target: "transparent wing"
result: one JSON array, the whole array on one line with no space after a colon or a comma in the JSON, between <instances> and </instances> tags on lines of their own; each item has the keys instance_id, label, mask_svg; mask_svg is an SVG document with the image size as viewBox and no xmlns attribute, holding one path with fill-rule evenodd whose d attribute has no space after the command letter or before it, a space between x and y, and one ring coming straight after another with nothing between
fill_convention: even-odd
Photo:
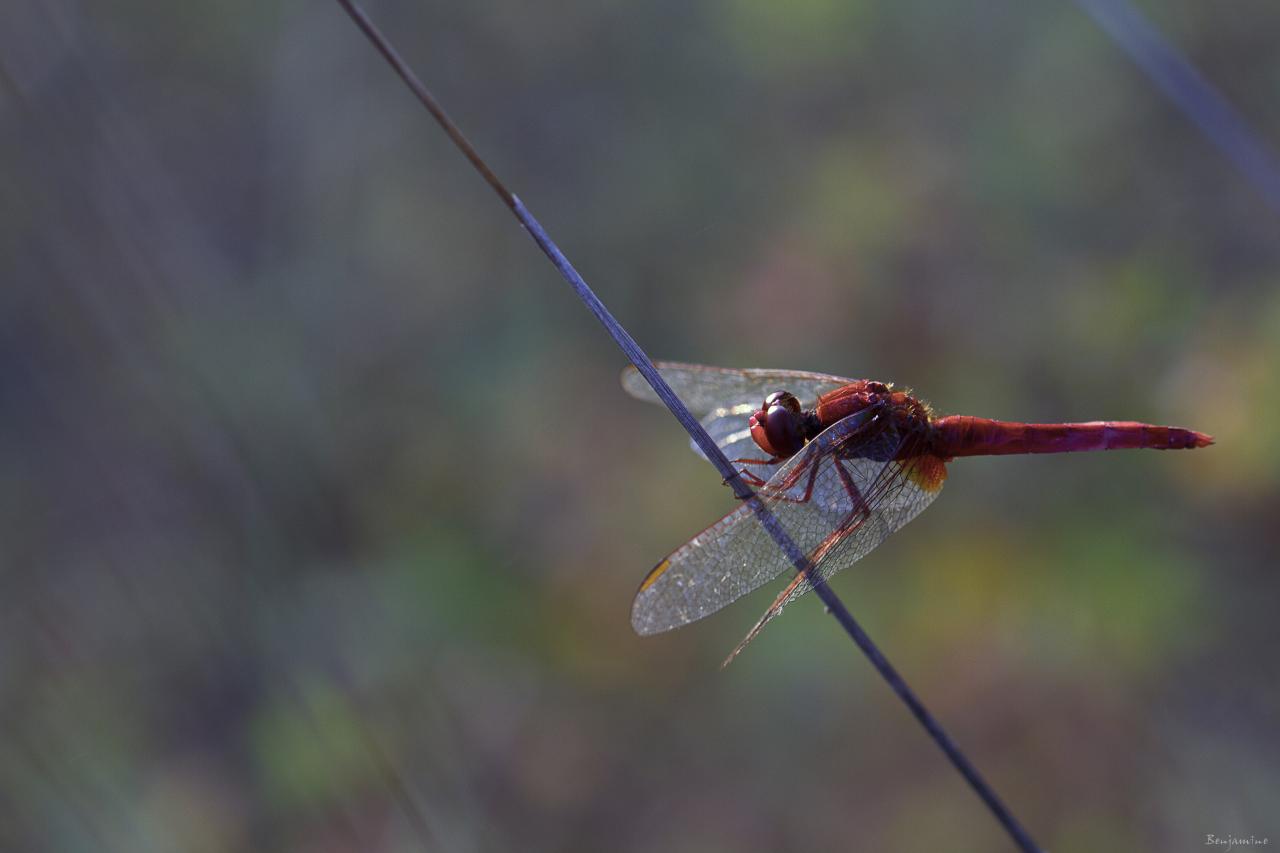
<instances>
[{"instance_id":1,"label":"transparent wing","mask_svg":"<svg viewBox=\"0 0 1280 853\"><path fill-rule=\"evenodd\" d=\"M890 463L884 466L876 476L868 503L877 507L869 512L853 513L815 549L808 553L811 562L810 577L798 573L721 665L726 666L761 632L767 623L780 614L785 606L813 589L812 575L827 580L863 557L922 511L936 496L945 480L945 460L923 452L923 434L904 436ZM865 459L835 459L832 464L843 466L845 470L865 464Z\"/></svg>"},{"instance_id":2,"label":"transparent wing","mask_svg":"<svg viewBox=\"0 0 1280 853\"><path fill-rule=\"evenodd\" d=\"M938 457L919 452L919 434L903 438L907 458L895 459L874 471L876 463L866 459L836 460L832 463L842 465L857 483L863 475L873 481L867 501L872 510L861 518L855 515L844 535L834 536L814 553L808 554L814 562L812 572L825 580L862 558L892 533L904 526L926 508L938 494L946 478L945 462ZM786 605L812 589L812 582L801 577L773 609L774 616Z\"/></svg>"},{"instance_id":3,"label":"transparent wing","mask_svg":"<svg viewBox=\"0 0 1280 853\"><path fill-rule=\"evenodd\" d=\"M732 369L674 362L655 362L661 375L695 415L703 417L719 409L731 409L740 404L748 404L758 408L768 394L780 390L786 390L795 395L806 408L811 407L819 395L849 383L851 379L825 374L802 371L761 369ZM633 396L646 401L660 403L659 399L642 375L632 366L628 366L621 376L623 388Z\"/></svg>"},{"instance_id":4,"label":"transparent wing","mask_svg":"<svg viewBox=\"0 0 1280 853\"><path fill-rule=\"evenodd\" d=\"M750 434L749 419L751 414L759 409L759 403L753 404L744 403L731 407L717 408L702 418L702 424L714 441L730 459L748 455L762 456L763 452L759 450ZM694 445L695 451L699 449Z\"/></svg>"},{"instance_id":5,"label":"transparent wing","mask_svg":"<svg viewBox=\"0 0 1280 853\"><path fill-rule=\"evenodd\" d=\"M764 454L750 437L748 419L760 406L766 396L774 391L787 390L796 396L804 408L812 408L820 395L854 381L843 377L803 371L760 369L735 369L669 362L656 362L659 371L694 414L700 417L704 427L730 460L764 458ZM630 365L622 374L623 388L633 396L650 402L661 403L641 374ZM750 472L761 480L768 480L778 466L753 466ZM705 455L692 440L689 445L697 455L705 459Z\"/></svg>"},{"instance_id":6,"label":"transparent wing","mask_svg":"<svg viewBox=\"0 0 1280 853\"><path fill-rule=\"evenodd\" d=\"M783 464L757 494L788 534L815 565L814 569L826 578L865 555L922 510L939 491L946 472L941 460L921 453L923 443L919 434L904 435L889 423L880 409L868 409L837 422ZM646 577L632 605L632 625L639 634L659 633L700 619L794 568L758 520L750 504L743 504L674 552ZM795 597L808 590L795 587Z\"/></svg>"},{"instance_id":7,"label":"transparent wing","mask_svg":"<svg viewBox=\"0 0 1280 853\"><path fill-rule=\"evenodd\" d=\"M752 483L769 480L780 466L760 464L754 460L764 461L768 456L756 444L750 433L749 416L759 408L759 403L753 404L744 403L729 408L723 407L714 410L702 419L702 425L731 462L737 463L741 460L752 460L751 464L734 464L738 468L757 478ZM689 445L699 457L707 458L692 440Z\"/></svg>"}]
</instances>

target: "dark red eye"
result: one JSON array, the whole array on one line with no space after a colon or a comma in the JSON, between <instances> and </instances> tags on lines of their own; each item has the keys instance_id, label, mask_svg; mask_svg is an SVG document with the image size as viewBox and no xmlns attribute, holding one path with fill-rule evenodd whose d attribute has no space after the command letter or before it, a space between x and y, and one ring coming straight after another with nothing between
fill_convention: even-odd
<instances>
[{"instance_id":1,"label":"dark red eye","mask_svg":"<svg viewBox=\"0 0 1280 853\"><path fill-rule=\"evenodd\" d=\"M799 451L804 445L802 426L803 419L798 400L788 392L778 392L769 396L759 412L754 413L749 421L752 437L760 448L772 457L787 458Z\"/></svg>"},{"instance_id":2,"label":"dark red eye","mask_svg":"<svg viewBox=\"0 0 1280 853\"><path fill-rule=\"evenodd\" d=\"M762 411L766 411L776 405L782 406L798 415L801 411L799 400L791 393L784 391L778 391L771 394L766 398L762 407Z\"/></svg>"}]
</instances>

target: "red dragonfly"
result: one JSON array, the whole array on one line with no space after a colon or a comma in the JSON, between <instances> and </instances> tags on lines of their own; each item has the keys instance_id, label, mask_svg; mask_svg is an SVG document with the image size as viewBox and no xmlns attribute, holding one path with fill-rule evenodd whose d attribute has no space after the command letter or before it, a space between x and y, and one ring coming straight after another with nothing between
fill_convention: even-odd
<instances>
[{"instance_id":1,"label":"red dragonfly","mask_svg":"<svg viewBox=\"0 0 1280 853\"><path fill-rule=\"evenodd\" d=\"M963 416L935 417L926 404L888 383L791 370L729 369L660 361L659 372L692 411L812 563L812 572L825 580L860 559L922 511L939 492L947 476L946 462L964 456L1070 452L1132 448L1181 449L1204 447L1214 442L1210 436L1191 430L1132 422L1032 424ZM632 605L632 626L641 636L663 632L703 618L794 568L759 522L750 506L739 506L660 562L643 580ZM797 573L725 663L729 663L787 604L813 588L806 576ZM623 386L633 397L660 402L638 371L629 367L622 375Z\"/></svg>"}]
</instances>

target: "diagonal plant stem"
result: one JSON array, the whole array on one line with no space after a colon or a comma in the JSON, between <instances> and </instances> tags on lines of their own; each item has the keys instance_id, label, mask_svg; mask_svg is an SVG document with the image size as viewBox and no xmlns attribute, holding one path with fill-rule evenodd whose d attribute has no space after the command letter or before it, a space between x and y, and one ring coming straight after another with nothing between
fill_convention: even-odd
<instances>
[{"instance_id":1,"label":"diagonal plant stem","mask_svg":"<svg viewBox=\"0 0 1280 853\"><path fill-rule=\"evenodd\" d=\"M1245 119L1181 52L1156 29L1137 7L1127 0L1076 0L1077 4L1116 42L1163 93L1236 167L1250 182L1273 210L1280 214L1280 160L1273 149L1266 145Z\"/></svg>"},{"instance_id":2,"label":"diagonal plant stem","mask_svg":"<svg viewBox=\"0 0 1280 853\"><path fill-rule=\"evenodd\" d=\"M660 375L650 359L602 303L519 198L502 183L431 94L359 6L350 0L337 0L343 8L505 204L612 337L733 490L735 496L749 504L761 524L800 573L810 581L816 594L978 795L1022 851L1039 851L1034 841L907 684L820 575L812 572L812 563L787 534L775 516L755 494L706 431Z\"/></svg>"}]
</instances>

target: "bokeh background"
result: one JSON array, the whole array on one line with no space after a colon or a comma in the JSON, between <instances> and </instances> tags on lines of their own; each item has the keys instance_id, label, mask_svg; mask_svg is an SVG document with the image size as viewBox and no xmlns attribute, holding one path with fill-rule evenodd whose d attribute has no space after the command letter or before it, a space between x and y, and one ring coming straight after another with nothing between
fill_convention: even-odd
<instances>
[{"instance_id":1,"label":"bokeh background","mask_svg":"<svg viewBox=\"0 0 1280 853\"><path fill-rule=\"evenodd\" d=\"M632 591L654 563L733 504L669 415L620 392L621 355L501 206L333 3L10 1L0 17L0 542L0 849L19 851L546 851L999 850L1010 846L994 821L816 602L795 604L724 674L716 667L776 590L670 635L640 640L627 622ZM809 368L910 384L940 411L1029 420L1145 419L1214 433L1208 451L959 460L933 508L834 585L1039 841L1054 850L1203 850L1207 834L1280 838L1280 577L1280 217L1072 3L702 0L444 3L377 0L369 10L653 357L728 365ZM1272 146L1280 140L1280 7L1268 0L1175 1L1143 6Z\"/></svg>"}]
</instances>

